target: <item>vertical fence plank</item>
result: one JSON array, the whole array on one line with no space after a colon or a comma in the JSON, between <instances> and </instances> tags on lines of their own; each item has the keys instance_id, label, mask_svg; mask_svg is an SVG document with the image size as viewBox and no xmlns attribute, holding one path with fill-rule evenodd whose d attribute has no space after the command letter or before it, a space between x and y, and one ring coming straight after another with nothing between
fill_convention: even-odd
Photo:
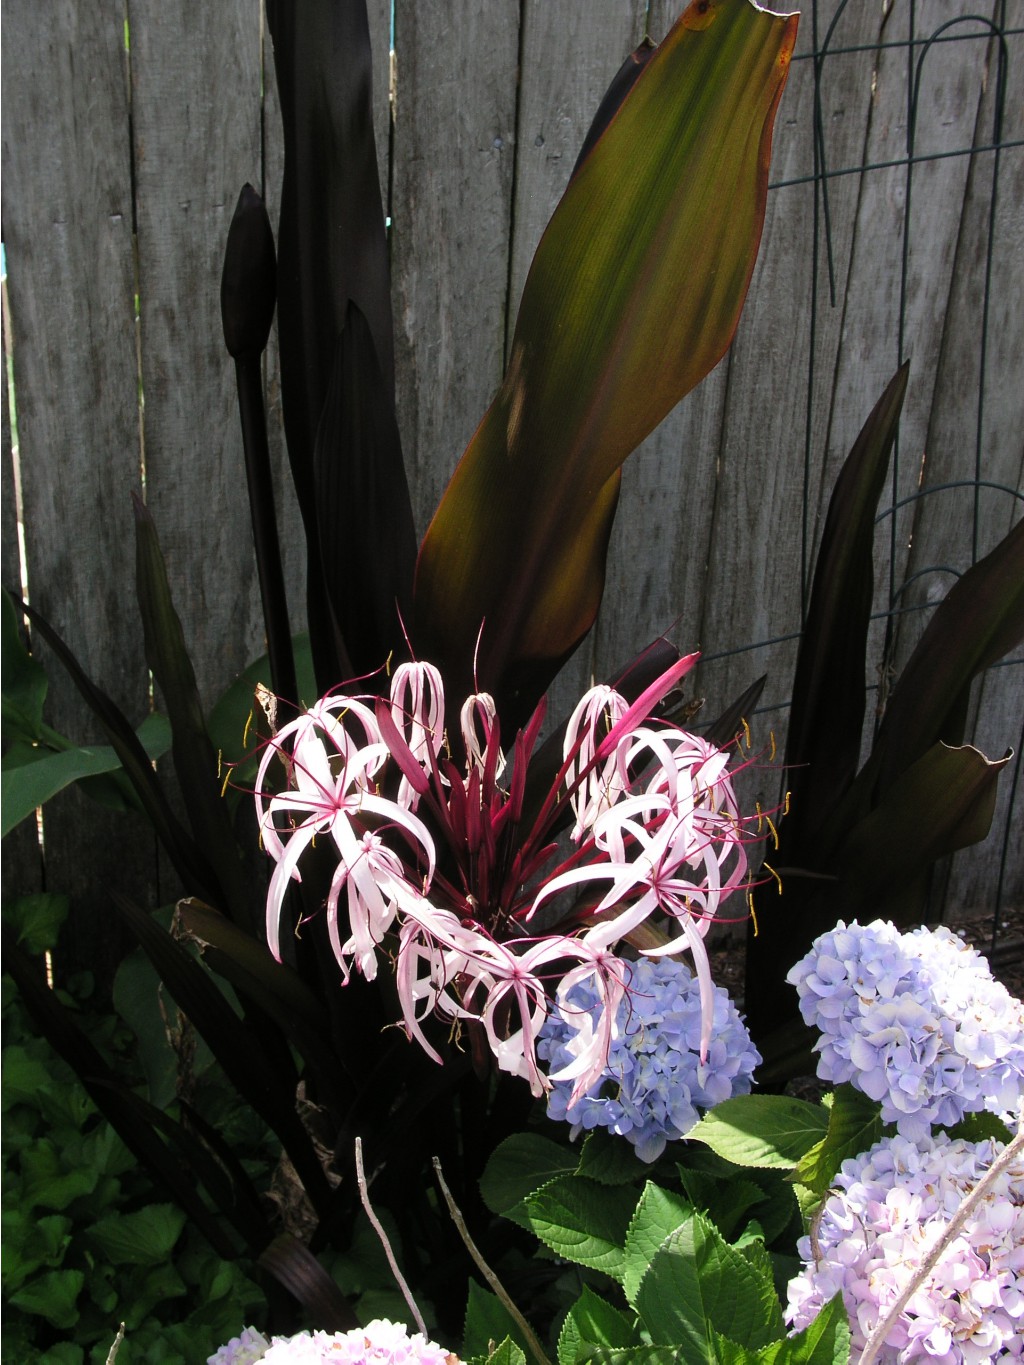
<instances>
[{"instance_id":1,"label":"vertical fence plank","mask_svg":"<svg viewBox=\"0 0 1024 1365\"><path fill-rule=\"evenodd\" d=\"M604 94L623 61L644 36L646 5L615 0L579 0L553 5L542 0L528 0L523 8L518 149L509 296L509 342L530 265L541 237L565 189L589 127ZM624 662L617 655L621 642L613 630L607 648L599 626L568 664L550 690L550 714L556 719L569 711L593 675L601 676ZM615 554L609 557L609 575L615 575ZM625 649L638 650L631 635Z\"/></svg>"},{"instance_id":2,"label":"vertical fence plank","mask_svg":"<svg viewBox=\"0 0 1024 1365\"><path fill-rule=\"evenodd\" d=\"M7 251L30 593L34 603L63 635L93 679L138 722L147 705L146 676L132 588L134 556L128 494L139 478L136 342L134 322L131 171L122 5L114 3L81 6L66 0L49 6L44 21L37 7L21 1L5 6L3 60L4 233ZM145 899L153 879L153 844L124 838L125 823L73 790L46 807L46 885L73 896L76 906L70 948L102 935L108 916L105 885L116 880L128 893ZM48 721L80 742L96 741L101 733L51 656L39 654L50 675Z\"/></svg>"},{"instance_id":3,"label":"vertical fence plank","mask_svg":"<svg viewBox=\"0 0 1024 1365\"><path fill-rule=\"evenodd\" d=\"M396 83L391 241L399 418L417 525L423 532L457 461L498 385L502 372L513 166L515 156L518 7L463 0L398 0L395 13Z\"/></svg>"},{"instance_id":4,"label":"vertical fence plank","mask_svg":"<svg viewBox=\"0 0 1024 1365\"><path fill-rule=\"evenodd\" d=\"M211 8L181 0L130 0L130 18L144 392L147 500L154 514L178 610L193 657L201 695L207 704L262 647L262 628L231 363L223 346L218 285L227 233L240 186L261 176L259 6L251 0L231 0Z\"/></svg>"},{"instance_id":5,"label":"vertical fence plank","mask_svg":"<svg viewBox=\"0 0 1024 1365\"><path fill-rule=\"evenodd\" d=\"M2 379L2 403L0 407L0 451L3 455L0 470L0 569L3 588L16 594L20 588L20 564L15 477L16 446L14 441L6 367ZM42 884L42 865L35 820L27 819L9 833L3 844L3 857L0 861L0 895L5 903L16 897L40 891ZM3 352L5 363L10 350L10 340L6 288L3 283Z\"/></svg>"}]
</instances>

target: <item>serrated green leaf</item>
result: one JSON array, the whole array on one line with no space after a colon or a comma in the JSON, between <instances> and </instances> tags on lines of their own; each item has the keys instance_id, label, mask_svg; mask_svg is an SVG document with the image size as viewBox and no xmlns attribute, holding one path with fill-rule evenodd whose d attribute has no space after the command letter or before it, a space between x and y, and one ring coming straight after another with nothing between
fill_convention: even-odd
<instances>
[{"instance_id":1,"label":"serrated green leaf","mask_svg":"<svg viewBox=\"0 0 1024 1365\"><path fill-rule=\"evenodd\" d=\"M945 1130L952 1139L963 1139L976 1143L989 1139L993 1139L1005 1145L1013 1140L1014 1132L994 1114L986 1112L968 1113L955 1125Z\"/></svg>"},{"instance_id":2,"label":"serrated green leaf","mask_svg":"<svg viewBox=\"0 0 1024 1365\"><path fill-rule=\"evenodd\" d=\"M625 1184L645 1174L649 1165L638 1158L634 1146L623 1138L601 1127L592 1131L584 1141L576 1173L609 1185Z\"/></svg>"},{"instance_id":3,"label":"serrated green leaf","mask_svg":"<svg viewBox=\"0 0 1024 1365\"><path fill-rule=\"evenodd\" d=\"M21 1158L22 1191L21 1197L26 1207L41 1207L58 1211L66 1208L76 1199L95 1190L99 1174L98 1170L85 1168L67 1169L53 1142L43 1138L37 1144L23 1152Z\"/></svg>"},{"instance_id":4,"label":"serrated green leaf","mask_svg":"<svg viewBox=\"0 0 1024 1365\"><path fill-rule=\"evenodd\" d=\"M169 1204L155 1204L131 1213L114 1213L95 1222L84 1233L85 1244L114 1265L154 1266L168 1260L187 1220L183 1210Z\"/></svg>"},{"instance_id":5,"label":"serrated green leaf","mask_svg":"<svg viewBox=\"0 0 1024 1365\"><path fill-rule=\"evenodd\" d=\"M714 1361L708 1351L711 1329L729 1332L731 1338L743 1346L758 1348L772 1335L778 1316L778 1304L771 1279L737 1250L728 1245L707 1218L697 1213L669 1236L656 1253L636 1295L636 1309L655 1344L677 1344L685 1361Z\"/></svg>"},{"instance_id":6,"label":"serrated green leaf","mask_svg":"<svg viewBox=\"0 0 1024 1365\"><path fill-rule=\"evenodd\" d=\"M25 1312L44 1317L55 1329L68 1331L78 1321L79 1315L77 1300L85 1281L84 1271L76 1269L59 1269L45 1273L26 1284L17 1292L10 1296L10 1303Z\"/></svg>"},{"instance_id":7,"label":"serrated green leaf","mask_svg":"<svg viewBox=\"0 0 1024 1365\"><path fill-rule=\"evenodd\" d=\"M828 1127L825 1137L811 1148L799 1161L790 1178L818 1194L824 1194L830 1186L843 1161L868 1150L882 1135L884 1128L880 1113L880 1106L849 1084L837 1086L828 1109Z\"/></svg>"},{"instance_id":8,"label":"serrated green leaf","mask_svg":"<svg viewBox=\"0 0 1024 1365\"><path fill-rule=\"evenodd\" d=\"M623 1248L635 1201L635 1193L628 1189L604 1186L582 1177L572 1175L555 1178L526 1200L526 1212L531 1230L557 1254L575 1262L617 1277L622 1274Z\"/></svg>"},{"instance_id":9,"label":"serrated green leaf","mask_svg":"<svg viewBox=\"0 0 1024 1365\"><path fill-rule=\"evenodd\" d=\"M487 1365L526 1365L526 1356L522 1349L507 1337L486 1357Z\"/></svg>"},{"instance_id":10,"label":"serrated green leaf","mask_svg":"<svg viewBox=\"0 0 1024 1365\"><path fill-rule=\"evenodd\" d=\"M627 1347L639 1344L634 1319L597 1294L588 1286L584 1286L580 1299L570 1308L560 1334L558 1344L558 1365L573 1365L589 1356L586 1348L596 1346Z\"/></svg>"},{"instance_id":11,"label":"serrated green leaf","mask_svg":"<svg viewBox=\"0 0 1024 1365\"><path fill-rule=\"evenodd\" d=\"M505 1139L493 1153L480 1180L480 1193L488 1209L493 1213L509 1216L510 1211L553 1178L573 1172L578 1164L577 1153L535 1133L520 1133Z\"/></svg>"},{"instance_id":12,"label":"serrated green leaf","mask_svg":"<svg viewBox=\"0 0 1024 1365\"><path fill-rule=\"evenodd\" d=\"M496 1295L471 1279L464 1324L463 1356L487 1357L493 1343L511 1340L521 1348L525 1347L519 1327Z\"/></svg>"},{"instance_id":13,"label":"serrated green leaf","mask_svg":"<svg viewBox=\"0 0 1024 1365\"><path fill-rule=\"evenodd\" d=\"M841 1293L824 1305L812 1323L796 1335L781 1342L774 1354L766 1355L765 1365L847 1365L850 1358L850 1328Z\"/></svg>"},{"instance_id":14,"label":"serrated green leaf","mask_svg":"<svg viewBox=\"0 0 1024 1365\"><path fill-rule=\"evenodd\" d=\"M675 1347L641 1345L633 1347L621 1348L597 1347L586 1353L579 1365L677 1365L681 1358Z\"/></svg>"},{"instance_id":15,"label":"serrated green leaf","mask_svg":"<svg viewBox=\"0 0 1024 1365\"><path fill-rule=\"evenodd\" d=\"M3 906L3 921L11 925L16 935L17 941L27 952L35 954L42 953L55 947L60 928L65 922L70 911L70 898L63 894L52 892L41 892L17 898Z\"/></svg>"},{"instance_id":16,"label":"serrated green leaf","mask_svg":"<svg viewBox=\"0 0 1024 1365\"><path fill-rule=\"evenodd\" d=\"M790 1169L826 1134L828 1122L827 1112L820 1106L786 1096L764 1095L745 1095L725 1101L706 1114L688 1134L689 1139L705 1143L721 1156L741 1166Z\"/></svg>"},{"instance_id":17,"label":"serrated green leaf","mask_svg":"<svg viewBox=\"0 0 1024 1365\"><path fill-rule=\"evenodd\" d=\"M640 1283L658 1249L670 1234L693 1215L693 1206L686 1197L663 1189L649 1181L637 1205L627 1231L624 1252L623 1285L628 1302L635 1305L635 1296Z\"/></svg>"},{"instance_id":18,"label":"serrated green leaf","mask_svg":"<svg viewBox=\"0 0 1024 1365\"><path fill-rule=\"evenodd\" d=\"M727 1239L731 1239L746 1214L765 1201L765 1191L753 1180L737 1177L724 1180L705 1173L680 1167L680 1174L686 1194L695 1207L707 1213L717 1228Z\"/></svg>"}]
</instances>

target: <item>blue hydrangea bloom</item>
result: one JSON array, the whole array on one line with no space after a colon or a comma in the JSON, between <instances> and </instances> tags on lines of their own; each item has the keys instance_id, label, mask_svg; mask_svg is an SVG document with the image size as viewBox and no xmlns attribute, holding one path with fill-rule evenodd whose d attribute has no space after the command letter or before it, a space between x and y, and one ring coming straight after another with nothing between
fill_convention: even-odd
<instances>
[{"instance_id":1,"label":"blue hydrangea bloom","mask_svg":"<svg viewBox=\"0 0 1024 1365\"><path fill-rule=\"evenodd\" d=\"M818 1076L834 1083L849 1082L880 1104L883 1120L895 1123L901 1136L914 1140L928 1136L932 1126L954 1126L967 1113L987 1110L1011 1118L1024 1096L1024 1009L992 975L985 959L947 928L900 933L892 924L877 921L869 925L839 923L834 930L819 937L786 978L798 989L803 1020L820 1032Z\"/></svg>"},{"instance_id":2,"label":"blue hydrangea bloom","mask_svg":"<svg viewBox=\"0 0 1024 1365\"><path fill-rule=\"evenodd\" d=\"M641 1159L650 1162L660 1156L668 1140L683 1138L704 1111L730 1097L750 1092L753 1073L761 1059L732 1000L723 987L714 987L714 1021L706 1062L700 1064L701 1004L698 982L684 963L667 957L628 963L627 990L617 1013L615 1033L603 1077L570 1108L573 1081L555 1081L548 1095L548 1116L573 1124L573 1134L602 1126L629 1139ZM537 1054L548 1062L548 1074L555 1074L572 1060L567 1045L578 1036L556 1009L545 1023L538 1039ZM561 1007L567 1010L589 1012L596 1021L601 1007L597 994L586 981L571 989Z\"/></svg>"}]
</instances>

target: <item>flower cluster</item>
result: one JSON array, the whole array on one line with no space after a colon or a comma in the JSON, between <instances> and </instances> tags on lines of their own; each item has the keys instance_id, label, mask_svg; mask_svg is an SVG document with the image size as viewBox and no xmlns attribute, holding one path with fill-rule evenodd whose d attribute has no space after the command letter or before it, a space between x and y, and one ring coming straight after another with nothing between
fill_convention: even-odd
<instances>
[{"instance_id":1,"label":"flower cluster","mask_svg":"<svg viewBox=\"0 0 1024 1365\"><path fill-rule=\"evenodd\" d=\"M548 1093L548 1116L574 1124L573 1135L602 1125L630 1140L641 1160L656 1161L668 1142L686 1135L704 1111L733 1096L750 1092L753 1072L761 1060L726 989L714 987L712 1040L705 1058L701 1059L702 1006L698 984L684 962L642 959L627 966L627 992L619 1006L614 1037L602 1076L585 1095L573 1101L570 1083L556 1082ZM580 982L562 997L540 1032L538 1052L556 1073L570 1061L569 1050L582 1019L596 1022L601 1003L587 982Z\"/></svg>"},{"instance_id":2,"label":"flower cluster","mask_svg":"<svg viewBox=\"0 0 1024 1365\"><path fill-rule=\"evenodd\" d=\"M919 929L903 935L892 925L878 921L866 926L841 924L816 940L810 952L792 969L787 979L798 988L803 1019L820 1032L818 1075L835 1083L848 1082L882 1104L882 1119L895 1123L903 1137L926 1137L932 1125L953 1126L967 1113L983 1110L1012 1115L1024 1091L1024 1009L993 977L984 958L947 929Z\"/></svg>"},{"instance_id":3,"label":"flower cluster","mask_svg":"<svg viewBox=\"0 0 1024 1365\"><path fill-rule=\"evenodd\" d=\"M410 1336L405 1325L379 1318L360 1328L343 1333L303 1332L291 1337L274 1337L270 1342L253 1328L248 1328L208 1359L207 1365L251 1365L260 1360L272 1365L458 1365L458 1358L419 1333Z\"/></svg>"},{"instance_id":4,"label":"flower cluster","mask_svg":"<svg viewBox=\"0 0 1024 1365\"><path fill-rule=\"evenodd\" d=\"M841 1290L850 1320L854 1360L945 1231L950 1220L1003 1148L994 1141L972 1143L939 1134L914 1141L898 1136L881 1141L863 1155L844 1162L836 1181L838 1189L826 1202L812 1237L805 1237L798 1246L806 1267L789 1285L787 1319L797 1330L807 1325L826 1302ZM975 1365L998 1357L1024 1357L1024 1159L1001 1172L900 1314L878 1359L889 1365L925 1358L943 1365Z\"/></svg>"},{"instance_id":5,"label":"flower cluster","mask_svg":"<svg viewBox=\"0 0 1024 1365\"><path fill-rule=\"evenodd\" d=\"M528 764L543 722L543 704L515 739L507 786L500 784L506 764L493 700L485 692L467 698L460 712L464 766L453 761L444 729L445 696L439 671L427 664L405 664L392 679L389 699L336 694L326 697L274 735L258 770L256 804L263 846L276 861L267 900L267 943L280 957L280 925L288 884L301 880L299 860L316 839L332 841L337 861L325 905L330 942L346 980L352 969L373 980L382 949L394 958L405 1031L440 1061L422 1026L431 1013L482 1030L500 1068L527 1079L538 1096L555 1080L573 1080L575 1097L585 1093L603 1072L625 986L625 967L613 948L657 914L667 927L653 953L691 952L701 987L701 1055L710 1043L714 1003L704 936L722 901L746 878L745 831L737 809L724 752L677 727L651 719L652 712L696 660L690 655L670 667L632 704L607 686L590 690L566 726L562 766L551 788L526 806ZM584 984L598 1003L599 1021L571 1012L565 1065L550 1079L537 1067L536 1040L553 1000ZM554 870L555 834L575 816L572 853ZM561 930L531 937L530 921L543 906L545 926ZM578 894L597 881L604 889L596 898ZM270 780L284 771L281 790Z\"/></svg>"}]
</instances>

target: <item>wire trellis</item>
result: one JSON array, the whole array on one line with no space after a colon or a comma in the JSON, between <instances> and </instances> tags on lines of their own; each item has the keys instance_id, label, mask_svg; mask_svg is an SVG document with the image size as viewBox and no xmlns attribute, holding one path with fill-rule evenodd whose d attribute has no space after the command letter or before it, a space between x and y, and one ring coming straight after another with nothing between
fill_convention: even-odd
<instances>
[{"instance_id":1,"label":"wire trellis","mask_svg":"<svg viewBox=\"0 0 1024 1365\"><path fill-rule=\"evenodd\" d=\"M835 5L813 0L802 21L811 28L811 49L793 56L794 65L810 62L813 72L812 129L813 171L771 181L770 192L813 184L812 238L810 244L811 308L805 396L801 541L801 614L806 617L812 565L814 464L817 454L813 432L815 404L822 381L818 366L817 332L822 308L837 308L837 270L832 188L840 178L873 174L901 177L904 208L895 365L902 363L907 353L908 286L913 242L915 177L924 164L955 158L990 158L991 186L988 197L977 343L978 380L975 401L973 452L966 452L964 477L944 479L901 496L906 473L902 466L899 434L892 456L889 499L876 518L889 532L886 595L872 616L883 631L881 678L891 669L901 620L931 609L934 600L908 602L903 599L913 584L930 575L956 580L992 547L981 543L981 499L984 492L1004 500L1009 509L1007 523L1019 515L1024 496L1022 489L988 476L984 457L987 432L986 396L992 316L992 284L1001 175L1007 153L1024 148L1024 138L1007 135L1007 95L1014 43L1024 37L1024 26L1009 24L1007 0L995 0L990 14L959 15L927 30L922 24L922 11L935 11L920 0L906 0L906 35L869 44L842 42L843 20L854 8L845 0ZM883 54L902 55L905 62L906 134L903 155L832 165L825 111L830 67L836 59L860 53L873 53L876 67ZM952 149L925 151L921 96L932 56L941 47L954 44L961 50L980 42L988 45L986 79L994 79L987 135ZM970 552L966 563L930 562L900 577L900 511L960 488L971 490ZM998 853L992 895L993 920L991 950L997 947L1001 909L1010 907L1020 893L1008 877L1024 737L1022 730L1012 763L1001 779L1009 788L1005 819L989 836ZM800 632L790 631L705 656L708 661L795 641ZM995 667L1020 672L1024 659L1015 655ZM899 0L887 0L883 13L887 20ZM788 709L789 700L764 710ZM882 683L873 683L866 690L877 693Z\"/></svg>"}]
</instances>

